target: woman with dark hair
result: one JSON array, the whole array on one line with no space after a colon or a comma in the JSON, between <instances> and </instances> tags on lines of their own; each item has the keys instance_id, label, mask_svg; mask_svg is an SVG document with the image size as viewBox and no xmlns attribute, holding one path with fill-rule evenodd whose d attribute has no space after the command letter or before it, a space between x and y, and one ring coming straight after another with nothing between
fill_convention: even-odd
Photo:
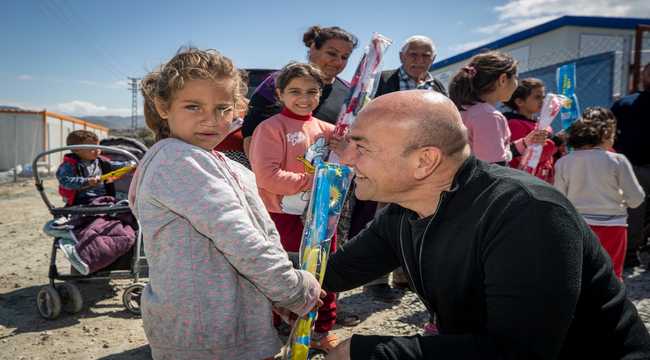
<instances>
[{"instance_id":1,"label":"woman with dark hair","mask_svg":"<svg viewBox=\"0 0 650 360\"><path fill-rule=\"evenodd\" d=\"M318 106L313 112L313 116L326 122L335 124L342 105L349 92L349 84L337 77L345 68L349 58L358 41L356 37L348 32L336 26L323 28L316 26L311 26L303 35L303 43L308 49L308 61L317 67L322 72L324 84ZM279 72L272 74L259 85L251 97L248 113L244 119L242 130L244 138L244 150L248 154L251 137L255 129L261 122L274 115L280 113L282 106L278 103L275 82Z\"/></svg>"}]
</instances>

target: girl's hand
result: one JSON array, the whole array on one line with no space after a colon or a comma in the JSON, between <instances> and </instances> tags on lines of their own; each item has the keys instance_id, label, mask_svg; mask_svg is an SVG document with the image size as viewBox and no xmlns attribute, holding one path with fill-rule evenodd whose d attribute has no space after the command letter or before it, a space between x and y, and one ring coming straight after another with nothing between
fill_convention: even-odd
<instances>
[{"instance_id":1,"label":"girl's hand","mask_svg":"<svg viewBox=\"0 0 650 360\"><path fill-rule=\"evenodd\" d=\"M108 177L104 182L107 184L113 183L114 182L119 179L119 177L115 177L111 176L112 177Z\"/></svg>"},{"instance_id":2,"label":"girl's hand","mask_svg":"<svg viewBox=\"0 0 650 360\"><path fill-rule=\"evenodd\" d=\"M310 273L307 271L299 270L302 274L303 278L303 282L306 286L306 290L305 303L296 313L300 316L304 316L310 312L315 308L324 304L320 298L323 294L323 290L321 289L319 281Z\"/></svg>"},{"instance_id":3,"label":"girl's hand","mask_svg":"<svg viewBox=\"0 0 650 360\"><path fill-rule=\"evenodd\" d=\"M548 137L549 133L545 130L534 130L528 134L524 139L524 145L527 147L534 144L538 144L543 145Z\"/></svg>"},{"instance_id":4,"label":"girl's hand","mask_svg":"<svg viewBox=\"0 0 650 360\"><path fill-rule=\"evenodd\" d=\"M330 150L340 157L343 153L348 144L347 138L343 137L339 137L333 134L329 140L329 146Z\"/></svg>"},{"instance_id":5,"label":"girl's hand","mask_svg":"<svg viewBox=\"0 0 650 360\"><path fill-rule=\"evenodd\" d=\"M280 316L283 321L291 326L293 326L298 317L298 316L289 310L285 308L277 306L273 306L272 311L279 316Z\"/></svg>"}]
</instances>

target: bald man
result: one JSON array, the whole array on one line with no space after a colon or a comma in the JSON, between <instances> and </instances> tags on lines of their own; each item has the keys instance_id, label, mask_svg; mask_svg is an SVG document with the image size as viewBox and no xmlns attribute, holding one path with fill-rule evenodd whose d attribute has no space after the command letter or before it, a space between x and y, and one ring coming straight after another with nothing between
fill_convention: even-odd
<instances>
[{"instance_id":1,"label":"bald man","mask_svg":"<svg viewBox=\"0 0 650 360\"><path fill-rule=\"evenodd\" d=\"M436 91L447 96L445 86L428 71L436 57L436 48L433 42L429 37L421 35L414 35L406 39L401 46L399 54L401 66L396 69L383 71L378 81L378 85L375 97L394 92L415 89ZM400 299L399 294L391 291L388 285L388 275L375 280L364 287L364 292L376 299ZM408 288L408 283L403 269L399 268L392 273L393 286L400 288ZM357 200L354 211L355 215L361 212L374 214L377 203ZM360 231L373 218L356 216L352 219L365 221L359 226L360 221L353 221L353 226L350 232L350 238Z\"/></svg>"},{"instance_id":2,"label":"bald man","mask_svg":"<svg viewBox=\"0 0 650 360\"><path fill-rule=\"evenodd\" d=\"M566 198L546 183L523 172L485 163L470 155L466 132L455 105L444 96L430 91L413 90L393 93L375 99L364 108L351 130L348 147L343 151L342 161L356 169L356 194L358 198L390 203L369 226L330 257L323 288L336 292L349 290L402 266L407 273L411 285L430 313L437 313L440 335L399 337L354 335L329 353L328 359L613 359L650 359L650 338L633 305L626 297L624 288L614 275L610 260L589 228Z\"/></svg>"}]
</instances>

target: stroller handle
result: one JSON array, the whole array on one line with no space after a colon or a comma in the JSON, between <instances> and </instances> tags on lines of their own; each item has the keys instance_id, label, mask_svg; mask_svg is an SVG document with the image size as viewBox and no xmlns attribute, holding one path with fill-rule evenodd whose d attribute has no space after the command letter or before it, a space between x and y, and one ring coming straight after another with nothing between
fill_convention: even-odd
<instances>
[{"instance_id":1,"label":"stroller handle","mask_svg":"<svg viewBox=\"0 0 650 360\"><path fill-rule=\"evenodd\" d=\"M108 153L120 154L129 158L137 164L139 163L139 159L133 154L126 150L107 146L86 144L87 145L73 145L52 149L39 153L34 159L32 163L32 173L35 181L35 185L47 207L52 212L55 208L49 200L43 188L43 182L38 173L38 169L37 165L40 159L50 154L71 150L94 149L98 149Z\"/></svg>"}]
</instances>

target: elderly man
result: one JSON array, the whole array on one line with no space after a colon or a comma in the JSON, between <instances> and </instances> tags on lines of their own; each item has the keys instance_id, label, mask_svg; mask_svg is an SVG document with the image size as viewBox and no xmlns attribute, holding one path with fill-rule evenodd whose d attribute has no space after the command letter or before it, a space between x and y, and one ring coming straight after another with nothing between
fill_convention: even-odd
<instances>
[{"instance_id":1,"label":"elderly man","mask_svg":"<svg viewBox=\"0 0 650 360\"><path fill-rule=\"evenodd\" d=\"M639 249L645 246L647 241L646 237L650 234L646 234L644 230L650 223L650 208L648 204L648 197L650 197L650 147L648 143L648 136L650 132L650 63L643 68L642 77L643 91L623 97L614 103L611 109L617 119L617 138L614 147L617 151L625 155L632 163L636 177L646 193L646 200L638 207L634 209L628 209L628 220L629 224L628 233L628 244L625 265L627 267L640 265L638 254Z\"/></svg>"},{"instance_id":2,"label":"elderly man","mask_svg":"<svg viewBox=\"0 0 650 360\"><path fill-rule=\"evenodd\" d=\"M429 73L429 69L433 62L436 56L436 51L432 40L426 36L416 35L406 39L399 53L402 66L397 69L382 72L375 97L396 91L417 89L428 90L432 90L447 95L444 85Z\"/></svg>"},{"instance_id":3,"label":"elderly man","mask_svg":"<svg viewBox=\"0 0 650 360\"><path fill-rule=\"evenodd\" d=\"M399 53L402 66L397 69L382 72L375 97L398 91L418 89L431 90L447 95L444 85L432 76L428 71L436 56L435 47L431 39L421 35L417 35L407 38L404 42ZM364 292L375 299L386 301L394 301L401 297L398 293L393 292L388 285L388 274L364 286ZM365 227L368 216L357 216L361 213L374 213L377 206L376 202L356 200L356 202L350 236L352 236ZM409 287L403 269L396 269L393 273L393 286L401 288ZM364 222L360 224L357 218Z\"/></svg>"},{"instance_id":4,"label":"elderly man","mask_svg":"<svg viewBox=\"0 0 650 360\"><path fill-rule=\"evenodd\" d=\"M567 199L546 183L523 172L485 163L470 155L466 131L456 107L448 98L430 91L413 90L398 92L377 98L366 106L351 129L350 142L342 155L342 161L356 170L356 194L358 198L390 203L370 225L330 258L323 288L337 292L351 289L402 266L408 274L410 283L429 311L438 315L439 335L399 337L354 335L329 353L328 359L628 359L650 358L650 337L631 302L626 298L624 286L615 278L610 260L589 228Z\"/></svg>"}]
</instances>

